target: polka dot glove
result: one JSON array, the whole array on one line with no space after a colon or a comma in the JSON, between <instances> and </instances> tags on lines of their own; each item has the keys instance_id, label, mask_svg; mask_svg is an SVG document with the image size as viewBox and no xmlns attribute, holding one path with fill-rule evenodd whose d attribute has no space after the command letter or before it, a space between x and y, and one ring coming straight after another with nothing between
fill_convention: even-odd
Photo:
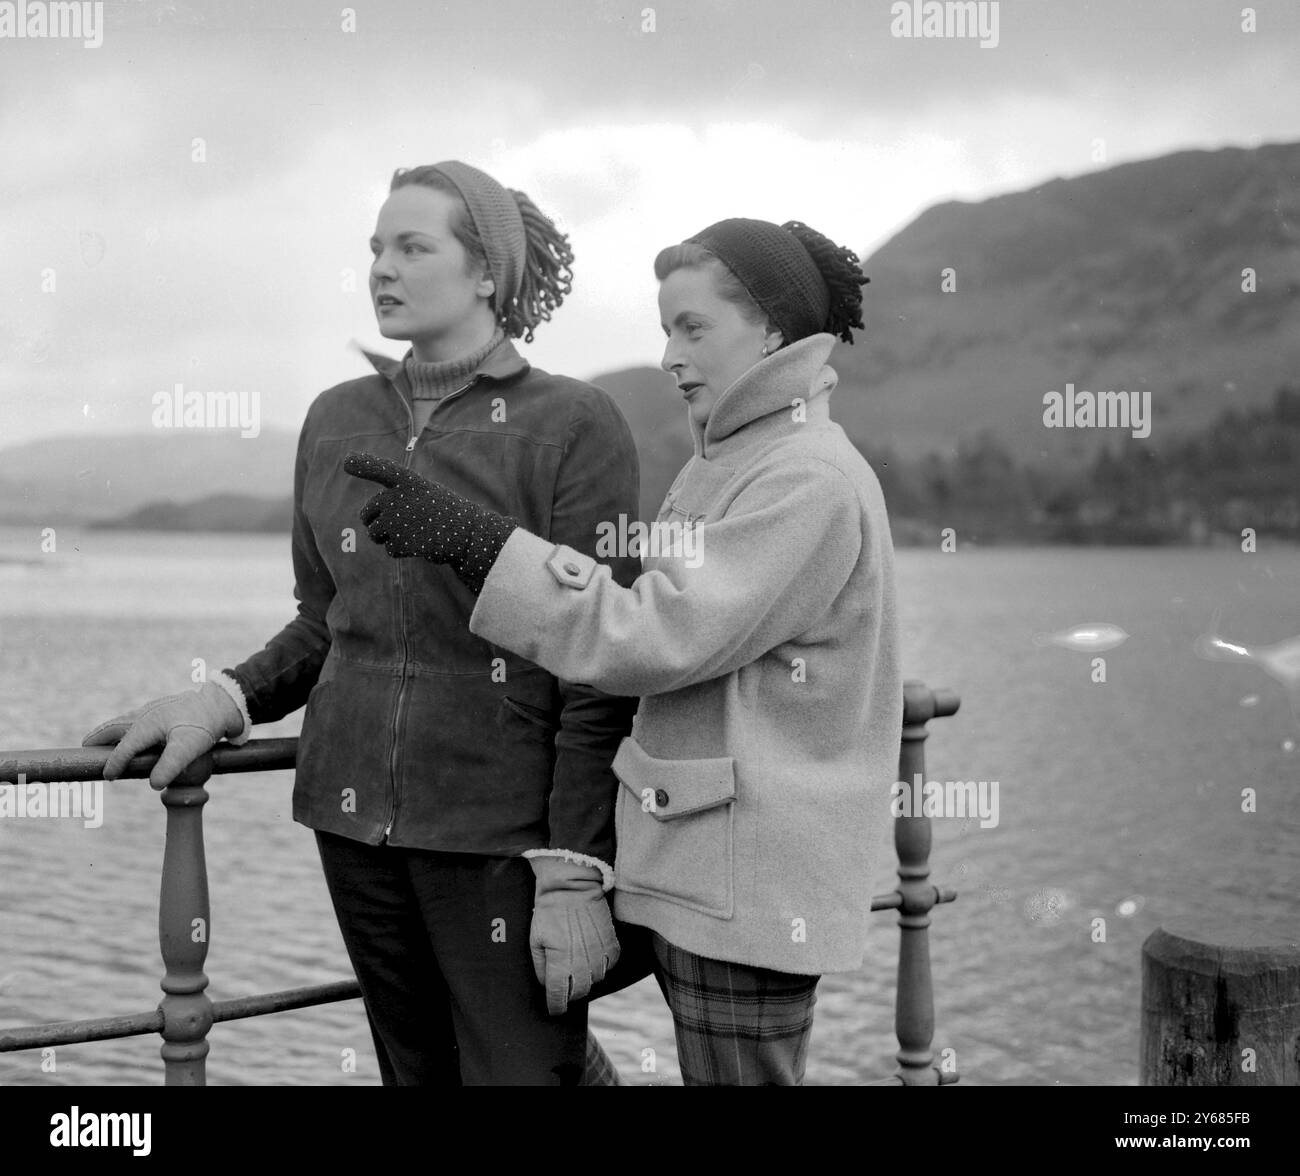
<instances>
[{"instance_id":1,"label":"polka dot glove","mask_svg":"<svg viewBox=\"0 0 1300 1176\"><path fill-rule=\"evenodd\" d=\"M422 556L434 562L447 564L472 591L478 594L503 545L518 524L394 462L353 451L345 457L344 472L386 487L365 503L359 515L372 541L383 545L390 557Z\"/></svg>"}]
</instances>

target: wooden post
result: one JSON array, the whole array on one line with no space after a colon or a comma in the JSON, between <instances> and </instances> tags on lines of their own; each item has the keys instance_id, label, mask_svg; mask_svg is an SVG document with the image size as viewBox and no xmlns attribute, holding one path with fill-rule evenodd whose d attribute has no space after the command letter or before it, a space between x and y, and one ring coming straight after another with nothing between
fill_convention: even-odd
<instances>
[{"instance_id":1,"label":"wooden post","mask_svg":"<svg viewBox=\"0 0 1300 1176\"><path fill-rule=\"evenodd\" d=\"M160 985L166 994L158 1007L163 1016L161 1055L165 1064L166 1086L206 1086L207 1034L213 1022L212 1002L205 992L208 982L204 969L210 931L210 913L202 825L202 807L209 798L204 785L210 777L213 764L210 752L193 761L161 794L167 817L159 912L160 947L166 971Z\"/></svg>"},{"instance_id":2,"label":"wooden post","mask_svg":"<svg viewBox=\"0 0 1300 1176\"><path fill-rule=\"evenodd\" d=\"M1140 1043L1140 1084L1155 1086L1255 1086L1300 1084L1300 941L1294 928L1287 932L1241 919L1162 926L1145 939L1142 950L1142 1013Z\"/></svg>"},{"instance_id":3,"label":"wooden post","mask_svg":"<svg viewBox=\"0 0 1300 1176\"><path fill-rule=\"evenodd\" d=\"M942 1072L933 1065L932 1041L934 1029L933 991L928 938L931 909L938 903L955 901L955 891L929 884L930 818L922 814L895 818L895 845L899 863L899 887L890 894L872 900L872 910L895 908L899 911L900 941L895 1026L899 1043L897 1080L904 1085L940 1085L958 1081L956 1072ZM910 785L918 772L924 781L924 743L928 736L926 724L931 718L955 714L961 702L953 690L931 690L917 680L904 683L904 709L898 779Z\"/></svg>"}]
</instances>

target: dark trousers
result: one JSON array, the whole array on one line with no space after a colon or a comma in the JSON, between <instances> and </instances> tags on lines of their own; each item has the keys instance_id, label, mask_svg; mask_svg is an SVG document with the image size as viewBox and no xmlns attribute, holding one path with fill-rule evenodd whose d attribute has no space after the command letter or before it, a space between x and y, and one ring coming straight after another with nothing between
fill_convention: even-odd
<instances>
[{"instance_id":1,"label":"dark trousers","mask_svg":"<svg viewBox=\"0 0 1300 1176\"><path fill-rule=\"evenodd\" d=\"M544 989L535 976L528 942L534 899L534 873L526 858L489 857L370 845L318 831L316 835L325 877L348 954L361 987L384 1085L578 1085L583 1074L588 1005L577 1001L562 1017L548 1015Z\"/></svg>"}]
</instances>

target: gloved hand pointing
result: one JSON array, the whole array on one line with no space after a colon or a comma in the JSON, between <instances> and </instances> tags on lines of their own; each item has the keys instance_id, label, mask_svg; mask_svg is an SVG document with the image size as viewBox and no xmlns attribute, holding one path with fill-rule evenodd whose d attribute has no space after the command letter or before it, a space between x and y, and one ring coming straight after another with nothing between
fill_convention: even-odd
<instances>
[{"instance_id":1,"label":"gloved hand pointing","mask_svg":"<svg viewBox=\"0 0 1300 1176\"><path fill-rule=\"evenodd\" d=\"M154 700L137 709L99 724L82 739L82 746L117 745L105 764L103 775L108 781L119 776L133 757L165 742L165 749L149 776L151 786L158 790L170 784L183 769L222 739L239 735L244 727L244 719L232 698L221 686L209 680L200 689Z\"/></svg>"},{"instance_id":2,"label":"gloved hand pointing","mask_svg":"<svg viewBox=\"0 0 1300 1176\"><path fill-rule=\"evenodd\" d=\"M517 525L514 521L487 509L397 463L357 452L347 454L343 467L346 473L387 487L368 500L359 514L370 538L394 557L422 556L434 562L448 564L473 592L479 592L501 549Z\"/></svg>"}]
</instances>

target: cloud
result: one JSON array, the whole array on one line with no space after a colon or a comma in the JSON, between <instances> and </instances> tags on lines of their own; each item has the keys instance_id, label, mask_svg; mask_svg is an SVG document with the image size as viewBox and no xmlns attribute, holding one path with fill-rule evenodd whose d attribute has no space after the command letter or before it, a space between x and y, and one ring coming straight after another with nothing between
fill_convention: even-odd
<instances>
[{"instance_id":1,"label":"cloud","mask_svg":"<svg viewBox=\"0 0 1300 1176\"><path fill-rule=\"evenodd\" d=\"M295 428L316 392L363 369L345 345L352 336L394 351L378 334L365 290L366 242L393 169L453 156L475 163L529 194L571 234L577 255L575 290L529 352L539 365L578 376L658 358L661 346L651 262L658 249L728 215L803 220L865 256L931 203L974 199L1186 147L1296 138L1300 85L1287 57L1295 37L1261 7L1268 29L1253 40L1156 4L1140 31L1123 22L1124 7L1094 6L1061 28L1028 7L1005 5L999 49L897 43L872 19L814 3L797 30L783 5L659 12L658 32L648 36L590 6L506 4L500 28L461 8L368 10L351 38L308 6L287 5L277 26L241 14L208 24L204 9L179 6L193 27L120 27L101 50L54 55L35 45L9 46L0 86L0 151L13 165L0 176L0 242L8 280L0 295L0 416L5 442L69 428L136 428L154 392L178 382L224 391L259 385L267 424ZM193 140L202 139L206 162L193 162ZM41 290L52 269L57 291Z\"/></svg>"}]
</instances>

